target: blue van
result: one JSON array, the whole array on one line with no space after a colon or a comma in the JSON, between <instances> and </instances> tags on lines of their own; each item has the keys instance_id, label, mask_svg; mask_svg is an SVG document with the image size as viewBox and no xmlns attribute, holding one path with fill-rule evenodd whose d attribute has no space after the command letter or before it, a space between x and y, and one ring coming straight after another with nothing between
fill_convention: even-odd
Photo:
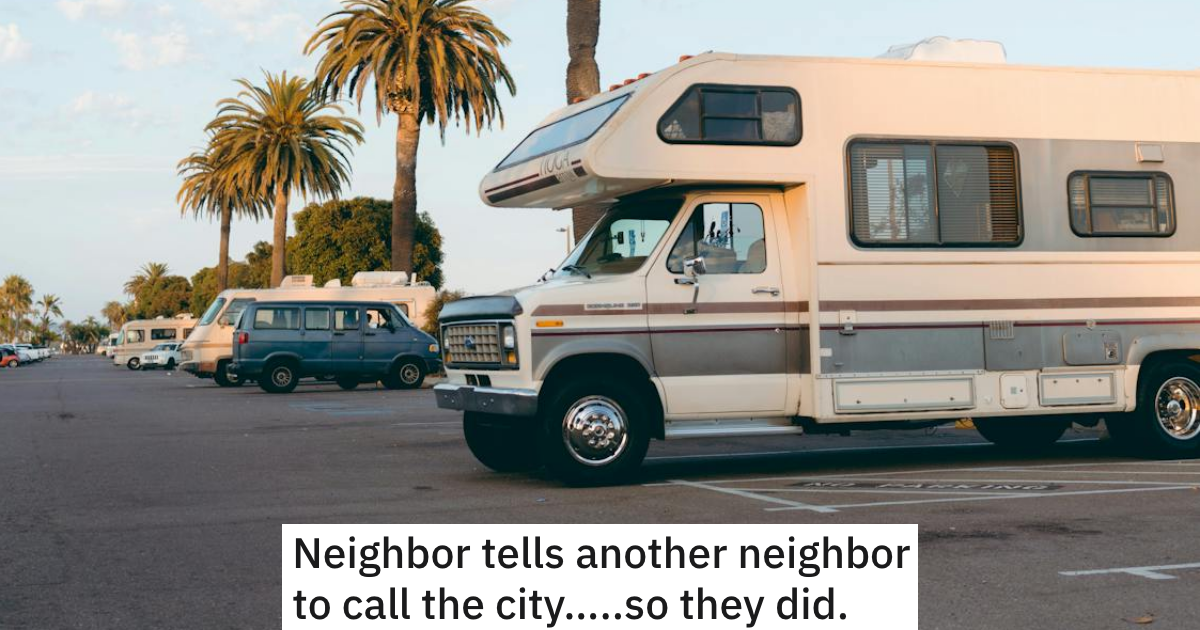
<instances>
[{"instance_id":1,"label":"blue van","mask_svg":"<svg viewBox=\"0 0 1200 630\"><path fill-rule=\"evenodd\" d=\"M294 390L300 378L315 377L335 380L340 387L350 390L365 382L381 381L388 389L414 389L420 387L427 374L440 372L442 366L437 340L412 325L396 306L385 302L324 301L284 302L254 302L242 313L233 336L233 359L229 370L240 378L256 380L264 391L271 393L287 393Z\"/></svg>"}]
</instances>

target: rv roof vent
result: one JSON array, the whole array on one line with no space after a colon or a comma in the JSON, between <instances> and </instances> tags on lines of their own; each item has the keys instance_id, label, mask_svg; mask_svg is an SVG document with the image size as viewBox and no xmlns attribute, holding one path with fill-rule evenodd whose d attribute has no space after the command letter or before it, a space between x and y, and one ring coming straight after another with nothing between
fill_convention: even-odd
<instances>
[{"instance_id":1,"label":"rv roof vent","mask_svg":"<svg viewBox=\"0 0 1200 630\"><path fill-rule=\"evenodd\" d=\"M193 319L193 314L186 312L177 313L173 318L183 320L186 319Z\"/></svg>"},{"instance_id":2,"label":"rv roof vent","mask_svg":"<svg viewBox=\"0 0 1200 630\"><path fill-rule=\"evenodd\" d=\"M326 288L335 288L342 287L342 284L340 278L335 278L326 282L323 286Z\"/></svg>"},{"instance_id":3,"label":"rv roof vent","mask_svg":"<svg viewBox=\"0 0 1200 630\"><path fill-rule=\"evenodd\" d=\"M407 274L404 272L390 271L368 271L364 272L357 272L353 277L350 285L356 287L377 286L401 286L407 284Z\"/></svg>"},{"instance_id":4,"label":"rv roof vent","mask_svg":"<svg viewBox=\"0 0 1200 630\"><path fill-rule=\"evenodd\" d=\"M310 287L314 286L313 275L289 275L284 277L280 285L280 288L287 288Z\"/></svg>"},{"instance_id":5,"label":"rv roof vent","mask_svg":"<svg viewBox=\"0 0 1200 630\"><path fill-rule=\"evenodd\" d=\"M939 61L1007 64L1006 50L1001 42L965 39L957 40L942 36L937 36L915 43L892 46L878 58L918 61Z\"/></svg>"}]
</instances>

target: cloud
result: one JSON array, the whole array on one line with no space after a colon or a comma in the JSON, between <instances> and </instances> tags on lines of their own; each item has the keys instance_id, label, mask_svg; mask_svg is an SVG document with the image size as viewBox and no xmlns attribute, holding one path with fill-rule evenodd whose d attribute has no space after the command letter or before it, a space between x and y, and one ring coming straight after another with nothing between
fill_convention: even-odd
<instances>
[{"instance_id":1,"label":"cloud","mask_svg":"<svg viewBox=\"0 0 1200 630\"><path fill-rule=\"evenodd\" d=\"M181 27L174 26L166 32L149 36L119 30L109 33L108 37L117 47L120 55L122 67L136 71L179 64L193 57L189 51L190 39Z\"/></svg>"},{"instance_id":2,"label":"cloud","mask_svg":"<svg viewBox=\"0 0 1200 630\"><path fill-rule=\"evenodd\" d=\"M124 12L128 5L127 0L59 0L56 5L60 12L70 20L76 21L93 14L109 18L117 16Z\"/></svg>"},{"instance_id":3,"label":"cloud","mask_svg":"<svg viewBox=\"0 0 1200 630\"><path fill-rule=\"evenodd\" d=\"M121 125L133 130L164 124L165 118L154 112L136 104L134 100L125 95L116 93L100 93L89 90L80 94L63 108L63 113L75 119L89 117L97 119L109 125Z\"/></svg>"},{"instance_id":4,"label":"cloud","mask_svg":"<svg viewBox=\"0 0 1200 630\"><path fill-rule=\"evenodd\" d=\"M243 38L246 42L253 43L270 39L282 29L288 28L302 36L305 41L308 35L307 31L303 30L303 18L297 13L280 13L258 20L239 20L234 22L234 31Z\"/></svg>"},{"instance_id":5,"label":"cloud","mask_svg":"<svg viewBox=\"0 0 1200 630\"><path fill-rule=\"evenodd\" d=\"M30 49L30 44L24 39L15 23L5 25L0 23L0 63L20 61L26 58Z\"/></svg>"}]
</instances>

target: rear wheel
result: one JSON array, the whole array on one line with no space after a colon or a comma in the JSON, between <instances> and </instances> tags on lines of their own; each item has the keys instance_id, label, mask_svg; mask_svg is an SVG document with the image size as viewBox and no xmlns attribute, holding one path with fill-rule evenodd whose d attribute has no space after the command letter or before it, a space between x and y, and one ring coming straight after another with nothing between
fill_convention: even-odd
<instances>
[{"instance_id":1,"label":"rear wheel","mask_svg":"<svg viewBox=\"0 0 1200 630\"><path fill-rule=\"evenodd\" d=\"M549 396L543 409L540 442L541 457L546 465L557 477L572 485L603 485L620 483L630 478L644 458L649 445L651 416L643 399L632 384L622 380L603 381L579 378L567 383Z\"/></svg>"},{"instance_id":2,"label":"rear wheel","mask_svg":"<svg viewBox=\"0 0 1200 630\"><path fill-rule=\"evenodd\" d=\"M1138 454L1154 457L1192 457L1200 455L1200 367L1188 361L1168 361L1153 367L1139 381L1138 404L1135 411L1106 420L1110 433L1117 444Z\"/></svg>"},{"instance_id":3,"label":"rear wheel","mask_svg":"<svg viewBox=\"0 0 1200 630\"><path fill-rule=\"evenodd\" d=\"M538 468L541 463L538 451L537 419L533 418L519 418L467 411L463 418L464 435L469 449L480 463L497 472L523 472Z\"/></svg>"},{"instance_id":4,"label":"rear wheel","mask_svg":"<svg viewBox=\"0 0 1200 630\"><path fill-rule=\"evenodd\" d=\"M175 360L173 358L169 359L165 366L167 370L173 371L175 368L176 364Z\"/></svg>"},{"instance_id":5,"label":"rear wheel","mask_svg":"<svg viewBox=\"0 0 1200 630\"><path fill-rule=\"evenodd\" d=\"M420 387L425 377L425 369L414 359L401 359L392 366L387 375L380 380L387 389L416 389Z\"/></svg>"},{"instance_id":6,"label":"rear wheel","mask_svg":"<svg viewBox=\"0 0 1200 630\"><path fill-rule=\"evenodd\" d=\"M1072 424L1070 420L1058 417L1050 416L1045 417L1011 418L992 418L974 419L974 424L977 430L985 439L999 447L1016 451L1036 451L1048 448L1055 443Z\"/></svg>"},{"instance_id":7,"label":"rear wheel","mask_svg":"<svg viewBox=\"0 0 1200 630\"><path fill-rule=\"evenodd\" d=\"M268 364L258 381L260 388L269 393L278 394L284 394L292 392L297 386L299 378L298 370L293 362L284 360L277 360Z\"/></svg>"},{"instance_id":8,"label":"rear wheel","mask_svg":"<svg viewBox=\"0 0 1200 630\"><path fill-rule=\"evenodd\" d=\"M336 380L337 385L342 389L348 391L356 389L360 383L356 377L338 377Z\"/></svg>"},{"instance_id":9,"label":"rear wheel","mask_svg":"<svg viewBox=\"0 0 1200 630\"><path fill-rule=\"evenodd\" d=\"M228 360L223 360L218 362L214 376L214 381L221 387L238 387L242 385L244 381L240 377L230 373L229 368L231 362Z\"/></svg>"},{"instance_id":10,"label":"rear wheel","mask_svg":"<svg viewBox=\"0 0 1200 630\"><path fill-rule=\"evenodd\" d=\"M133 357L128 360L126 365L128 369L136 371L141 368L141 362L139 357Z\"/></svg>"},{"instance_id":11,"label":"rear wheel","mask_svg":"<svg viewBox=\"0 0 1200 630\"><path fill-rule=\"evenodd\" d=\"M13 359L8 363L6 367L10 369L14 368L19 367L19 360L15 359Z\"/></svg>"}]
</instances>

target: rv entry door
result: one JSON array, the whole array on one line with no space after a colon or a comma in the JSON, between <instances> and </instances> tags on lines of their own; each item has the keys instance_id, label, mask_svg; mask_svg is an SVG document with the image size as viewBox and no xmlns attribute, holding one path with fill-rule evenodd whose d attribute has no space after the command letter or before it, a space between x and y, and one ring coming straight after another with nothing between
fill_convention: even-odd
<instances>
[{"instance_id":1,"label":"rv entry door","mask_svg":"<svg viewBox=\"0 0 1200 630\"><path fill-rule=\"evenodd\" d=\"M787 393L784 293L772 209L773 200L782 211L782 202L769 194L726 194L707 195L693 199L684 212L685 219L668 237L664 258L654 262L647 276L649 322L654 364L665 390L669 414L748 414L783 411Z\"/></svg>"}]
</instances>

